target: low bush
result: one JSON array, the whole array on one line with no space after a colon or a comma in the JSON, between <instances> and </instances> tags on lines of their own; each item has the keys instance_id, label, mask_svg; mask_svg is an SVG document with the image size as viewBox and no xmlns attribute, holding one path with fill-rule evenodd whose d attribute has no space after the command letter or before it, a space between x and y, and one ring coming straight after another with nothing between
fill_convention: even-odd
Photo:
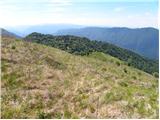
<instances>
[{"instance_id":1,"label":"low bush","mask_svg":"<svg viewBox=\"0 0 160 120\"><path fill-rule=\"evenodd\" d=\"M127 87L128 85L128 84L124 82L120 82L119 84L124 87Z\"/></svg>"},{"instance_id":2,"label":"low bush","mask_svg":"<svg viewBox=\"0 0 160 120\"><path fill-rule=\"evenodd\" d=\"M121 65L119 61L116 61L116 65L119 66Z\"/></svg>"},{"instance_id":3,"label":"low bush","mask_svg":"<svg viewBox=\"0 0 160 120\"><path fill-rule=\"evenodd\" d=\"M123 69L125 73L128 73L127 69L125 68Z\"/></svg>"},{"instance_id":4,"label":"low bush","mask_svg":"<svg viewBox=\"0 0 160 120\"><path fill-rule=\"evenodd\" d=\"M159 74L156 72L154 72L153 75L154 77L159 78Z\"/></svg>"},{"instance_id":5,"label":"low bush","mask_svg":"<svg viewBox=\"0 0 160 120\"><path fill-rule=\"evenodd\" d=\"M16 47L14 46L12 46L11 49L16 49Z\"/></svg>"},{"instance_id":6,"label":"low bush","mask_svg":"<svg viewBox=\"0 0 160 120\"><path fill-rule=\"evenodd\" d=\"M37 117L38 115L38 119L50 119L51 118L51 114L40 111L39 113L38 111Z\"/></svg>"},{"instance_id":7,"label":"low bush","mask_svg":"<svg viewBox=\"0 0 160 120\"><path fill-rule=\"evenodd\" d=\"M118 101L122 99L122 95L120 93L116 93L110 92L111 93L107 93L104 98L106 104L110 103L111 102Z\"/></svg>"}]
</instances>

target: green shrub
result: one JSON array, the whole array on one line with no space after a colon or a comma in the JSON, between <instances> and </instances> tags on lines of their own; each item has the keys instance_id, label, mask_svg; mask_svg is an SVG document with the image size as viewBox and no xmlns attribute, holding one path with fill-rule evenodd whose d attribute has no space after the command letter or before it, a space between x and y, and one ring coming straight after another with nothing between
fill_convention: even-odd
<instances>
[{"instance_id":1,"label":"green shrub","mask_svg":"<svg viewBox=\"0 0 160 120\"><path fill-rule=\"evenodd\" d=\"M121 65L119 61L116 61L116 65L119 66Z\"/></svg>"},{"instance_id":2,"label":"green shrub","mask_svg":"<svg viewBox=\"0 0 160 120\"><path fill-rule=\"evenodd\" d=\"M8 66L5 61L1 60L1 70L2 72L6 72Z\"/></svg>"},{"instance_id":3,"label":"green shrub","mask_svg":"<svg viewBox=\"0 0 160 120\"><path fill-rule=\"evenodd\" d=\"M111 102L118 101L122 99L122 95L120 93L116 93L110 92L111 93L107 93L104 98L105 99L105 103L107 103L107 104Z\"/></svg>"},{"instance_id":4,"label":"green shrub","mask_svg":"<svg viewBox=\"0 0 160 120\"><path fill-rule=\"evenodd\" d=\"M19 87L22 83L22 81L18 81L18 78L21 77L20 75L15 72L11 72L13 73L3 75L2 78L3 81L4 79L6 87L14 89L12 88L16 88Z\"/></svg>"},{"instance_id":5,"label":"green shrub","mask_svg":"<svg viewBox=\"0 0 160 120\"><path fill-rule=\"evenodd\" d=\"M64 118L68 119L72 117L72 113L70 111L66 110L64 112Z\"/></svg>"},{"instance_id":6,"label":"green shrub","mask_svg":"<svg viewBox=\"0 0 160 120\"><path fill-rule=\"evenodd\" d=\"M56 69L66 69L66 66L59 62L54 60L53 58L47 57L46 59L46 63L50 66Z\"/></svg>"},{"instance_id":7,"label":"green shrub","mask_svg":"<svg viewBox=\"0 0 160 120\"><path fill-rule=\"evenodd\" d=\"M153 75L154 77L159 78L159 74L156 72L154 72Z\"/></svg>"},{"instance_id":8,"label":"green shrub","mask_svg":"<svg viewBox=\"0 0 160 120\"><path fill-rule=\"evenodd\" d=\"M127 87L128 85L128 84L124 82L120 82L119 84L124 87Z\"/></svg>"},{"instance_id":9,"label":"green shrub","mask_svg":"<svg viewBox=\"0 0 160 120\"><path fill-rule=\"evenodd\" d=\"M132 65L132 59L130 57L127 61L127 65L130 66Z\"/></svg>"},{"instance_id":10,"label":"green shrub","mask_svg":"<svg viewBox=\"0 0 160 120\"><path fill-rule=\"evenodd\" d=\"M132 76L132 77L135 81L137 78L136 76Z\"/></svg>"},{"instance_id":11,"label":"green shrub","mask_svg":"<svg viewBox=\"0 0 160 120\"><path fill-rule=\"evenodd\" d=\"M144 116L148 113L147 112L145 105L145 101L143 100L141 101L139 101L137 105L138 110L138 114L139 113L143 116Z\"/></svg>"},{"instance_id":12,"label":"green shrub","mask_svg":"<svg viewBox=\"0 0 160 120\"><path fill-rule=\"evenodd\" d=\"M111 102L114 98L114 95L111 91L111 93L107 93L105 96L105 102L107 103Z\"/></svg>"},{"instance_id":13,"label":"green shrub","mask_svg":"<svg viewBox=\"0 0 160 120\"><path fill-rule=\"evenodd\" d=\"M13 107L9 106L11 107L8 106L4 108L2 107L1 119L17 119L24 118L23 113L22 115L21 109L17 107L18 108Z\"/></svg>"},{"instance_id":14,"label":"green shrub","mask_svg":"<svg viewBox=\"0 0 160 120\"><path fill-rule=\"evenodd\" d=\"M87 100L81 100L79 103L81 104L79 105L81 109L84 109L88 107L88 103Z\"/></svg>"},{"instance_id":15,"label":"green shrub","mask_svg":"<svg viewBox=\"0 0 160 120\"><path fill-rule=\"evenodd\" d=\"M127 63L128 66L131 66L131 63Z\"/></svg>"},{"instance_id":16,"label":"green shrub","mask_svg":"<svg viewBox=\"0 0 160 120\"><path fill-rule=\"evenodd\" d=\"M143 74L140 72L138 72L138 75L141 76Z\"/></svg>"},{"instance_id":17,"label":"green shrub","mask_svg":"<svg viewBox=\"0 0 160 120\"><path fill-rule=\"evenodd\" d=\"M50 119L51 117L52 116L48 113L42 112L42 111L37 113L39 114L37 115L39 119Z\"/></svg>"},{"instance_id":18,"label":"green shrub","mask_svg":"<svg viewBox=\"0 0 160 120\"><path fill-rule=\"evenodd\" d=\"M107 69L106 68L102 68L102 71L107 71Z\"/></svg>"},{"instance_id":19,"label":"green shrub","mask_svg":"<svg viewBox=\"0 0 160 120\"><path fill-rule=\"evenodd\" d=\"M125 73L128 73L127 69L125 68L123 69Z\"/></svg>"},{"instance_id":20,"label":"green shrub","mask_svg":"<svg viewBox=\"0 0 160 120\"><path fill-rule=\"evenodd\" d=\"M54 118L61 119L63 115L63 114L59 112L55 112L57 113L54 113Z\"/></svg>"},{"instance_id":21,"label":"green shrub","mask_svg":"<svg viewBox=\"0 0 160 120\"><path fill-rule=\"evenodd\" d=\"M12 46L11 49L16 49L16 47L14 46Z\"/></svg>"}]
</instances>

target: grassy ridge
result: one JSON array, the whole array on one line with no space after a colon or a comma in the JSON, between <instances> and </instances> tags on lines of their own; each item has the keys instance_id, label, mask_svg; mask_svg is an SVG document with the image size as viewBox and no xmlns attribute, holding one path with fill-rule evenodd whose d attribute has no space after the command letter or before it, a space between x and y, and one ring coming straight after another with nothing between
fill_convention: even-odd
<instances>
[{"instance_id":1,"label":"grassy ridge","mask_svg":"<svg viewBox=\"0 0 160 120\"><path fill-rule=\"evenodd\" d=\"M87 56L76 56L52 47L48 47L44 45L16 40L9 38L3 38L2 43L2 78L1 85L2 89L1 104L1 118L158 118L158 79L149 74L134 68L127 66L124 62L120 60L100 52L95 52Z\"/></svg>"},{"instance_id":2,"label":"grassy ridge","mask_svg":"<svg viewBox=\"0 0 160 120\"><path fill-rule=\"evenodd\" d=\"M87 55L91 53L96 51L98 52L102 52L106 54L108 54L121 60L126 62L129 66L132 66L139 69L151 74L155 74L154 73L158 74L159 70L158 69L158 61L156 61L150 60L139 55L135 53L125 49L123 49L111 44L97 41L92 41L86 38L79 37L66 35L67 36L58 36L46 35L38 33L33 33L27 36L26 36L25 40L33 42L39 43L57 48L61 49L73 54L80 55Z\"/></svg>"}]
</instances>

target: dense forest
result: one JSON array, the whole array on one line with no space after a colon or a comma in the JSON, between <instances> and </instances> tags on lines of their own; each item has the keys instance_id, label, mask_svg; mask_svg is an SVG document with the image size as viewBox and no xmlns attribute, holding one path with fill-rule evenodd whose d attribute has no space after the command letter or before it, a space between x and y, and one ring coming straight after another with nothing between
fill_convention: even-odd
<instances>
[{"instance_id":1,"label":"dense forest","mask_svg":"<svg viewBox=\"0 0 160 120\"><path fill-rule=\"evenodd\" d=\"M139 69L151 74L158 74L158 61L156 61L150 60L139 55L133 52L116 46L105 42L97 41L92 41L87 38L83 37L78 37L69 35L59 36L55 36L47 34L42 34L34 32L34 33L31 34L25 37L24 40L32 42L34 42L42 44L49 46L55 47L73 54L80 55L88 55L93 52L95 51L100 52L104 52L102 53L108 54L114 57L118 58L123 61L125 61L128 65Z\"/></svg>"}]
</instances>

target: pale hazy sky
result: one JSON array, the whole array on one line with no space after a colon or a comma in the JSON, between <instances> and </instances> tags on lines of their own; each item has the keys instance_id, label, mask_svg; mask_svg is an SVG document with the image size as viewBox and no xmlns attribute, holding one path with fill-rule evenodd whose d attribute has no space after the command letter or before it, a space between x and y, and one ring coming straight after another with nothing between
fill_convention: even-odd
<instances>
[{"instance_id":1,"label":"pale hazy sky","mask_svg":"<svg viewBox=\"0 0 160 120\"><path fill-rule=\"evenodd\" d=\"M103 26L114 26L137 27L157 27L158 25L158 0L0 0L0 27L11 26L26 25L45 24L49 24L64 23L84 25Z\"/></svg>"}]
</instances>

